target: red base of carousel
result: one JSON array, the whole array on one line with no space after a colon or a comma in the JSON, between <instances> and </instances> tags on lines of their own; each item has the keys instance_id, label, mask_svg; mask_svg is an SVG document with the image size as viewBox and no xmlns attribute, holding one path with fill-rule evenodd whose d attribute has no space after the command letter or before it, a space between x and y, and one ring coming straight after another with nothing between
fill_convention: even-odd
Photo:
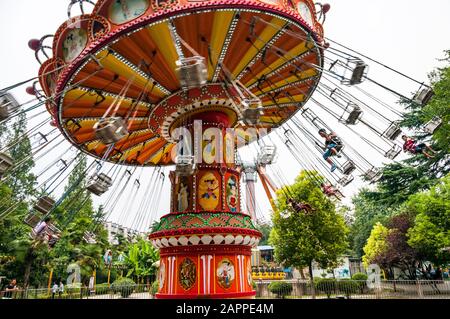
<instances>
[{"instance_id":1,"label":"red base of carousel","mask_svg":"<svg viewBox=\"0 0 450 319\"><path fill-rule=\"evenodd\" d=\"M160 285L158 293L155 298L164 299L221 299L228 298L232 299L243 298L253 298L256 294L252 285L251 252L251 246L235 245L194 245L190 246L169 247L161 249L160 253L161 257L160 262L159 281Z\"/></svg>"},{"instance_id":2,"label":"red base of carousel","mask_svg":"<svg viewBox=\"0 0 450 319\"><path fill-rule=\"evenodd\" d=\"M198 296L192 295L180 294L178 295L156 294L156 299L254 299L256 295L256 291L251 291L253 292L237 293L223 294L201 295L196 295Z\"/></svg>"}]
</instances>

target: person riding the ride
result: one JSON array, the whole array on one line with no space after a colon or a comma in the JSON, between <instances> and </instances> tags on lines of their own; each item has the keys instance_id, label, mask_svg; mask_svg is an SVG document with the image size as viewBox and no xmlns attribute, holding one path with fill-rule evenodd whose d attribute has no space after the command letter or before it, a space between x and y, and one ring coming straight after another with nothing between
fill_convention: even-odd
<instances>
[{"instance_id":1,"label":"person riding the ride","mask_svg":"<svg viewBox=\"0 0 450 319\"><path fill-rule=\"evenodd\" d=\"M312 208L310 204L303 203L299 203L294 200L295 199L289 198L287 201L294 209L297 213L304 211L308 214L309 214L314 211L316 210Z\"/></svg>"},{"instance_id":2,"label":"person riding the ride","mask_svg":"<svg viewBox=\"0 0 450 319\"><path fill-rule=\"evenodd\" d=\"M429 146L424 143L416 144L418 143L414 140L403 134L402 139L404 140L403 151L405 152L409 152L413 154L417 154L421 153L425 155L428 158L432 158L435 156L434 155L427 153L426 150L428 150L431 152L436 153L436 151L434 150Z\"/></svg>"},{"instance_id":3,"label":"person riding the ride","mask_svg":"<svg viewBox=\"0 0 450 319\"><path fill-rule=\"evenodd\" d=\"M327 133L325 129L320 129L319 131L319 135L324 138L325 138L325 148L324 146L325 154L324 152L323 157L331 166L331 172L335 171L337 167L336 164L332 161L330 157L333 156L341 157L339 153L343 146L342 140L333 132Z\"/></svg>"},{"instance_id":4,"label":"person riding the ride","mask_svg":"<svg viewBox=\"0 0 450 319\"><path fill-rule=\"evenodd\" d=\"M333 196L337 198L338 199L340 199L340 197L345 197L341 192L332 185L331 184L321 183L321 187L323 192L326 196L331 197Z\"/></svg>"}]
</instances>

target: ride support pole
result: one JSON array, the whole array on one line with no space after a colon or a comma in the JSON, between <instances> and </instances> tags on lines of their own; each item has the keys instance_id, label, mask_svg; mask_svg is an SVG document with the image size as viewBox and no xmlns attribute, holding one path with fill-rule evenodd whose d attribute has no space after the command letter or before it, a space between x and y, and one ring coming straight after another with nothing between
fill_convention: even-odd
<instances>
[{"instance_id":1,"label":"ride support pole","mask_svg":"<svg viewBox=\"0 0 450 319\"><path fill-rule=\"evenodd\" d=\"M50 293L51 285L53 274L53 267L50 271L48 283L48 293Z\"/></svg>"}]
</instances>

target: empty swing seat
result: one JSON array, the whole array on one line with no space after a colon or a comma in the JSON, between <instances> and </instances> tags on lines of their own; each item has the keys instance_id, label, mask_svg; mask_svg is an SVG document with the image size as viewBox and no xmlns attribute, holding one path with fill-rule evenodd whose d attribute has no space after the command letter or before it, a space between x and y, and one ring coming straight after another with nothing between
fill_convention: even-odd
<instances>
[{"instance_id":1,"label":"empty swing seat","mask_svg":"<svg viewBox=\"0 0 450 319\"><path fill-rule=\"evenodd\" d=\"M382 136L391 140L395 140L402 132L402 131L399 124L396 122L394 122L390 124L390 125L382 135Z\"/></svg>"},{"instance_id":2,"label":"empty swing seat","mask_svg":"<svg viewBox=\"0 0 450 319\"><path fill-rule=\"evenodd\" d=\"M385 157L389 159L394 160L401 152L401 148L399 146L395 145L392 148L385 153Z\"/></svg>"},{"instance_id":3,"label":"empty swing seat","mask_svg":"<svg viewBox=\"0 0 450 319\"><path fill-rule=\"evenodd\" d=\"M102 174L95 175L90 182L87 187L87 190L96 195L99 196L107 192L112 185L112 179L104 173L100 173Z\"/></svg>"},{"instance_id":4,"label":"empty swing seat","mask_svg":"<svg viewBox=\"0 0 450 319\"><path fill-rule=\"evenodd\" d=\"M24 219L24 223L34 229L41 220L41 218L40 214L34 212L30 212L27 217Z\"/></svg>"},{"instance_id":5,"label":"empty swing seat","mask_svg":"<svg viewBox=\"0 0 450 319\"><path fill-rule=\"evenodd\" d=\"M255 125L259 124L261 115L263 114L262 111L262 103L260 99L256 98L252 99L244 99L241 103L243 107L242 115L243 117L243 122L248 125Z\"/></svg>"},{"instance_id":6,"label":"empty swing seat","mask_svg":"<svg viewBox=\"0 0 450 319\"><path fill-rule=\"evenodd\" d=\"M417 93L414 98L413 101L420 105L425 106L431 100L434 95L434 91L430 88L424 88Z\"/></svg>"},{"instance_id":7,"label":"empty swing seat","mask_svg":"<svg viewBox=\"0 0 450 319\"><path fill-rule=\"evenodd\" d=\"M0 96L0 120L4 120L8 118L19 106L19 104L15 98L9 93L1 93Z\"/></svg>"},{"instance_id":8,"label":"empty swing seat","mask_svg":"<svg viewBox=\"0 0 450 319\"><path fill-rule=\"evenodd\" d=\"M0 177L10 169L14 164L13 159L8 155L4 153L0 153Z\"/></svg>"},{"instance_id":9,"label":"empty swing seat","mask_svg":"<svg viewBox=\"0 0 450 319\"><path fill-rule=\"evenodd\" d=\"M350 102L348 107L351 107L351 110L349 114L348 115L347 119L345 119L344 123L348 125L353 125L357 124L362 117L363 113L363 112L360 107L355 104Z\"/></svg>"},{"instance_id":10,"label":"empty swing seat","mask_svg":"<svg viewBox=\"0 0 450 319\"><path fill-rule=\"evenodd\" d=\"M348 175L352 173L356 168L356 167L353 161L349 160L343 164L341 168L342 172L344 175Z\"/></svg>"},{"instance_id":11,"label":"empty swing seat","mask_svg":"<svg viewBox=\"0 0 450 319\"><path fill-rule=\"evenodd\" d=\"M382 174L380 169L378 168L371 168L363 174L364 179L365 179L368 181L375 182L379 180L381 178Z\"/></svg>"},{"instance_id":12,"label":"empty swing seat","mask_svg":"<svg viewBox=\"0 0 450 319\"><path fill-rule=\"evenodd\" d=\"M39 199L34 206L34 209L44 214L47 214L52 208L56 202L51 198L48 196L44 196L40 198Z\"/></svg>"},{"instance_id":13,"label":"empty swing seat","mask_svg":"<svg viewBox=\"0 0 450 319\"><path fill-rule=\"evenodd\" d=\"M348 86L356 85L361 83L365 80L368 70L368 65L358 58L353 58L355 59L351 59L347 60L346 71L344 77L341 82L345 85L350 85Z\"/></svg>"},{"instance_id":14,"label":"empty swing seat","mask_svg":"<svg viewBox=\"0 0 450 319\"><path fill-rule=\"evenodd\" d=\"M426 133L433 134L442 124L442 119L438 117L435 117L425 125L424 130Z\"/></svg>"},{"instance_id":15,"label":"empty swing seat","mask_svg":"<svg viewBox=\"0 0 450 319\"><path fill-rule=\"evenodd\" d=\"M176 166L176 171L177 175L182 176L190 176L194 174L196 167L194 160L194 156L188 155L180 155L177 157Z\"/></svg>"},{"instance_id":16,"label":"empty swing seat","mask_svg":"<svg viewBox=\"0 0 450 319\"><path fill-rule=\"evenodd\" d=\"M95 234L91 233L93 232L86 231L84 234L83 239L84 239L86 243L91 244L95 244L97 243Z\"/></svg>"},{"instance_id":17,"label":"empty swing seat","mask_svg":"<svg viewBox=\"0 0 450 319\"><path fill-rule=\"evenodd\" d=\"M207 69L205 63L205 58L200 56L195 56L187 58L182 58L175 62L177 66L176 70L180 84L183 89L187 89L196 88L204 86L207 82L207 78L208 74Z\"/></svg>"},{"instance_id":18,"label":"empty swing seat","mask_svg":"<svg viewBox=\"0 0 450 319\"><path fill-rule=\"evenodd\" d=\"M338 180L338 183L343 186L344 186L344 187L348 185L354 180L354 176L352 175L344 175L343 177Z\"/></svg>"},{"instance_id":19,"label":"empty swing seat","mask_svg":"<svg viewBox=\"0 0 450 319\"><path fill-rule=\"evenodd\" d=\"M262 165L269 165L273 163L275 159L276 155L276 147L271 145L267 145L262 147L258 157L258 163Z\"/></svg>"},{"instance_id":20,"label":"empty swing seat","mask_svg":"<svg viewBox=\"0 0 450 319\"><path fill-rule=\"evenodd\" d=\"M94 125L95 132L96 136L103 144L107 145L115 143L119 141L128 135L128 131L126 127L122 118L118 117L112 117L110 118L102 119Z\"/></svg>"}]
</instances>

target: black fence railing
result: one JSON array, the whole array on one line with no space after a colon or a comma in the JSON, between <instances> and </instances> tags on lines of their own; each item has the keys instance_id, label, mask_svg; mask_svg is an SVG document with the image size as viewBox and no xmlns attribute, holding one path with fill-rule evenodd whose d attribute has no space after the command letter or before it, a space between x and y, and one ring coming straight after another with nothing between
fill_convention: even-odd
<instances>
[{"instance_id":1,"label":"black fence railing","mask_svg":"<svg viewBox=\"0 0 450 319\"><path fill-rule=\"evenodd\" d=\"M309 280L279 280L275 281L255 281L256 298L263 299L273 299L277 298L294 299L330 298L339 299L450 299L450 281L434 280L384 280L378 283L370 283L366 281L346 280L317 280L313 286ZM0 291L0 299L125 299L153 299L154 297L151 285L125 285L117 287L98 286L92 289L86 287L78 288L71 288L67 287L61 292L48 289L32 289L8 291Z\"/></svg>"},{"instance_id":2,"label":"black fence railing","mask_svg":"<svg viewBox=\"0 0 450 319\"><path fill-rule=\"evenodd\" d=\"M315 280L314 285L308 280L294 280L279 282L260 281L256 283L257 298L267 299L280 298L296 299L303 298L327 298L350 299L422 299L427 298L450 299L450 281L436 280L384 280L378 283L368 283L367 281L349 280Z\"/></svg>"}]
</instances>

